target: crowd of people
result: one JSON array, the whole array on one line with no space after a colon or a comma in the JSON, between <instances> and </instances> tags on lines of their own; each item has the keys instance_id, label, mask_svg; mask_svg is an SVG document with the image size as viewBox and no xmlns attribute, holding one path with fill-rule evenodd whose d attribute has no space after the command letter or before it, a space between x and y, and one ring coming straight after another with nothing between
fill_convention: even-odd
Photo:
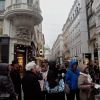
<instances>
[{"instance_id":1,"label":"crowd of people","mask_svg":"<svg viewBox=\"0 0 100 100\"><path fill-rule=\"evenodd\" d=\"M22 100L22 94L24 98L24 100L54 100L58 99L61 100L65 100L65 97L67 97L67 100L95 100L95 95L100 92L96 92L97 89L95 89L95 84L100 84L100 71L98 66L96 63L92 64L85 64L77 63L79 62L75 59L71 59L67 65L68 68L67 69L65 64L57 64L54 62L52 62L48 63L47 61L43 62L42 62L40 66L35 63L35 61L32 61L26 64L25 67L25 72L23 75L23 77L20 76L19 69L18 61L13 59L12 64L10 64L0 63L0 100ZM23 90L23 95L22 93Z\"/></svg>"}]
</instances>

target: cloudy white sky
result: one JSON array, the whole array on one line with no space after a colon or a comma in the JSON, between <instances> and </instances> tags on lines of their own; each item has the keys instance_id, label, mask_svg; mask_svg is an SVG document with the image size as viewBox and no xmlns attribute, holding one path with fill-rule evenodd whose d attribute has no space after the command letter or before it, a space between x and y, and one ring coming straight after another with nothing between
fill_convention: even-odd
<instances>
[{"instance_id":1,"label":"cloudy white sky","mask_svg":"<svg viewBox=\"0 0 100 100\"><path fill-rule=\"evenodd\" d=\"M45 38L45 44L49 46L51 48L58 35L58 34L62 33L62 28L67 19L69 12L73 4L74 0L40 0L40 4L42 11L43 21L42 25L43 27L43 31Z\"/></svg>"}]
</instances>

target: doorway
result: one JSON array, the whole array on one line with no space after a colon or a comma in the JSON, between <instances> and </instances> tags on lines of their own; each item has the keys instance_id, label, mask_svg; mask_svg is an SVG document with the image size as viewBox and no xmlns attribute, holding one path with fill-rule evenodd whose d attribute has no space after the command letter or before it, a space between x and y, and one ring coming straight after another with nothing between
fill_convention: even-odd
<instances>
[{"instance_id":1,"label":"doorway","mask_svg":"<svg viewBox=\"0 0 100 100\"><path fill-rule=\"evenodd\" d=\"M14 47L14 59L17 59L18 60L19 68L20 73L24 73L25 69L26 61L26 46L18 44L15 44Z\"/></svg>"}]
</instances>

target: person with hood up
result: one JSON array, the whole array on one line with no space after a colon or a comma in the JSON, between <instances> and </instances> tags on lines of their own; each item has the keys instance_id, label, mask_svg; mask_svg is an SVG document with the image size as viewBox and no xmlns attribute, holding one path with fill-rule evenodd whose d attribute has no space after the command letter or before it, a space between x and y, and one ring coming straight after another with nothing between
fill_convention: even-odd
<instances>
[{"instance_id":1,"label":"person with hood up","mask_svg":"<svg viewBox=\"0 0 100 100\"><path fill-rule=\"evenodd\" d=\"M41 90L39 82L40 78L38 75L37 71L37 67L34 61L31 61L33 62L28 62L30 63L26 64L26 71L22 79L22 85L24 96L24 100L41 100Z\"/></svg>"},{"instance_id":2,"label":"person with hood up","mask_svg":"<svg viewBox=\"0 0 100 100\"><path fill-rule=\"evenodd\" d=\"M18 96L15 92L14 88L10 75L9 64L4 63L0 63L0 100L18 100Z\"/></svg>"},{"instance_id":3,"label":"person with hood up","mask_svg":"<svg viewBox=\"0 0 100 100\"><path fill-rule=\"evenodd\" d=\"M94 83L92 83L92 79L88 73L89 73L89 69L87 65L81 65L80 70L81 70L80 75L78 79L78 86L80 90L80 100L95 100L94 98L94 94L93 96L92 91L94 88Z\"/></svg>"},{"instance_id":4,"label":"person with hood up","mask_svg":"<svg viewBox=\"0 0 100 100\"><path fill-rule=\"evenodd\" d=\"M76 94L76 99L79 100L80 100L79 95L78 83L78 79L80 72L80 71L78 67L78 61L76 59L72 59L69 64L69 67L66 73L65 78L65 83L69 86L70 90L70 92L71 93L67 94L67 100L75 100L75 96Z\"/></svg>"}]
</instances>

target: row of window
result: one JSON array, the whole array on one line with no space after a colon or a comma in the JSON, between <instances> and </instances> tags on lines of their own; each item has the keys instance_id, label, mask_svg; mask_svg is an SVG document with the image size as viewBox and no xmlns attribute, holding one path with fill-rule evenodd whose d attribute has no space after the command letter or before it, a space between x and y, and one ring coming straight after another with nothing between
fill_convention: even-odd
<instances>
[{"instance_id":1,"label":"row of window","mask_svg":"<svg viewBox=\"0 0 100 100\"><path fill-rule=\"evenodd\" d=\"M75 42L77 40L79 40L80 35L80 31L79 31L75 33L70 35L67 37L67 41L70 41L70 43Z\"/></svg>"},{"instance_id":2,"label":"row of window","mask_svg":"<svg viewBox=\"0 0 100 100\"><path fill-rule=\"evenodd\" d=\"M27 0L28 5L29 4L33 4L33 0ZM19 4L17 3L22 3L22 0L15 0L15 3ZM12 1L13 3L13 0Z\"/></svg>"},{"instance_id":3,"label":"row of window","mask_svg":"<svg viewBox=\"0 0 100 100\"><path fill-rule=\"evenodd\" d=\"M79 56L77 55L81 54L81 45L77 46L76 48L72 48L71 50L72 54L70 55L75 56Z\"/></svg>"},{"instance_id":4,"label":"row of window","mask_svg":"<svg viewBox=\"0 0 100 100\"><path fill-rule=\"evenodd\" d=\"M88 17L92 15L93 11L92 10L93 1L91 0L87 6L87 9Z\"/></svg>"},{"instance_id":5,"label":"row of window","mask_svg":"<svg viewBox=\"0 0 100 100\"><path fill-rule=\"evenodd\" d=\"M0 0L0 11L4 11L5 9L5 0ZM21 3L22 3L22 0L15 0L15 2L16 4ZM33 4L33 0L27 0L28 5L29 4ZM10 1L13 3L13 0Z\"/></svg>"},{"instance_id":6,"label":"row of window","mask_svg":"<svg viewBox=\"0 0 100 100\"><path fill-rule=\"evenodd\" d=\"M78 4L70 18L70 22L71 21L76 17L79 12L80 8L80 3L78 3Z\"/></svg>"}]
</instances>

